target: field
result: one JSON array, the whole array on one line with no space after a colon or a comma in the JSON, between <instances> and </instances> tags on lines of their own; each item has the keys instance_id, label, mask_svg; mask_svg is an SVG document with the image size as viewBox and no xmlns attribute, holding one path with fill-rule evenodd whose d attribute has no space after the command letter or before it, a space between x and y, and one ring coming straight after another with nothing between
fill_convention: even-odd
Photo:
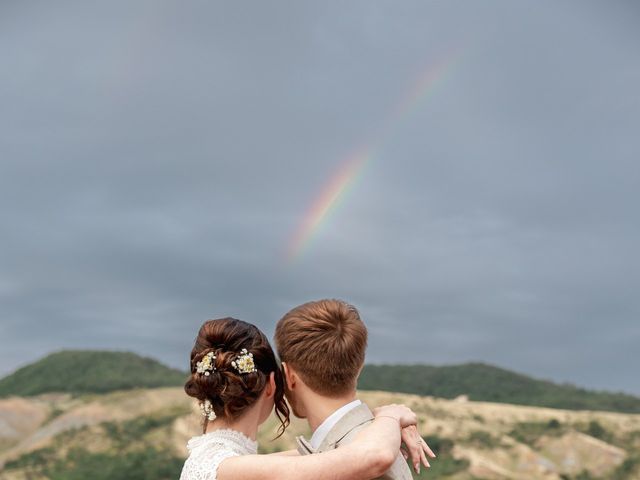
<instances>
[{"instance_id":1,"label":"field","mask_svg":"<svg viewBox=\"0 0 640 480\"><path fill-rule=\"evenodd\" d=\"M45 394L33 397L11 397L0 400L0 477L4 480L77 479L90 477L95 480L111 478L144 479L177 478L186 452L185 445L189 438L200 433L199 416L194 404L178 386L73 396L69 394ZM431 468L420 478L481 479L640 479L640 415L634 414L566 410L470 401L463 397L450 400L406 394L369 391L360 391L360 397L372 407L386 403L405 403L419 413L421 431L438 455ZM295 420L284 436L274 442L276 419L270 419L259 434L261 453L293 448L295 435L309 433L304 422Z\"/></svg>"}]
</instances>

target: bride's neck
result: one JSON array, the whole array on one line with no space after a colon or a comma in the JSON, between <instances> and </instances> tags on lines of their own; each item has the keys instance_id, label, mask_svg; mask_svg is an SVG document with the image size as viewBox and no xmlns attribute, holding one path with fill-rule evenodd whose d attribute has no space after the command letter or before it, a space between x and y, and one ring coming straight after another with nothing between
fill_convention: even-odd
<instances>
[{"instance_id":1,"label":"bride's neck","mask_svg":"<svg viewBox=\"0 0 640 480\"><path fill-rule=\"evenodd\" d=\"M225 418L220 417L208 423L205 434L216 430L223 429L229 429L241 432L254 441L256 440L259 423L259 412L255 411L258 409L251 409L238 418L233 420L228 420Z\"/></svg>"}]
</instances>

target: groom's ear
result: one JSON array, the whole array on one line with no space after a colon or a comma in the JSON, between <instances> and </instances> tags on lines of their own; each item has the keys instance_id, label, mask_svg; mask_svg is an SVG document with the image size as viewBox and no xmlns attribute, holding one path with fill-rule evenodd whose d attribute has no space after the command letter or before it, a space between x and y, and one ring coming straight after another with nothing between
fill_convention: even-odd
<instances>
[{"instance_id":1,"label":"groom's ear","mask_svg":"<svg viewBox=\"0 0 640 480\"><path fill-rule=\"evenodd\" d=\"M295 386L297 382L297 377L294 371L291 370L289 366L286 362L281 362L283 372L285 379L286 385L289 389L293 389Z\"/></svg>"}]
</instances>

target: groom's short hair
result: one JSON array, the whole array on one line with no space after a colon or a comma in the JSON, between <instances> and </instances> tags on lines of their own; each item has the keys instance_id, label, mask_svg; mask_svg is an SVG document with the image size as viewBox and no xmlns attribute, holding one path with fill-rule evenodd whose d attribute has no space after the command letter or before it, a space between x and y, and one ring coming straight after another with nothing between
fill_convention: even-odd
<instances>
[{"instance_id":1,"label":"groom's short hair","mask_svg":"<svg viewBox=\"0 0 640 480\"><path fill-rule=\"evenodd\" d=\"M303 304L293 309L283 316L276 326L275 343L281 360L292 366L310 388L321 395L338 396L356 389L358 376L364 363L367 340L367 330L356 308L343 300L325 299Z\"/></svg>"}]
</instances>

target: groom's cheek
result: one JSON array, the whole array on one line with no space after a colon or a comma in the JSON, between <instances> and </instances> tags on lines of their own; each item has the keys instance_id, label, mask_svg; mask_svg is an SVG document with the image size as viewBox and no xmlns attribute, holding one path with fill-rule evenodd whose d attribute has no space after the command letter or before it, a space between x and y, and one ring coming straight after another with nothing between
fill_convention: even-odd
<instances>
[{"instance_id":1,"label":"groom's cheek","mask_svg":"<svg viewBox=\"0 0 640 480\"><path fill-rule=\"evenodd\" d=\"M296 406L295 407L295 402L291 395L289 390L286 390L284 396L292 410L295 410Z\"/></svg>"},{"instance_id":2,"label":"groom's cheek","mask_svg":"<svg viewBox=\"0 0 640 480\"><path fill-rule=\"evenodd\" d=\"M292 411L295 417L296 417L300 419L306 419L306 415L302 413L294 407L292 405Z\"/></svg>"},{"instance_id":3,"label":"groom's cheek","mask_svg":"<svg viewBox=\"0 0 640 480\"><path fill-rule=\"evenodd\" d=\"M285 393L285 397L287 400L291 409L291 410L295 417L300 418L306 418L306 416L302 413L301 413L295 400L295 399L294 395L289 392L291 391L286 391Z\"/></svg>"}]
</instances>

